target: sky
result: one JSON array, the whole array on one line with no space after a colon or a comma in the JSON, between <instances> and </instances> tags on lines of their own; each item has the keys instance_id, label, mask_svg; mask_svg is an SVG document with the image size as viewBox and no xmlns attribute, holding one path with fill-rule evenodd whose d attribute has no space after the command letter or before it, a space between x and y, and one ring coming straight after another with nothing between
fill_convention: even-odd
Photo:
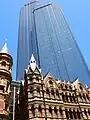
<instances>
[{"instance_id":1,"label":"sky","mask_svg":"<svg viewBox=\"0 0 90 120\"><path fill-rule=\"evenodd\" d=\"M85 59L86 63L87 64L89 69L90 69L90 35L90 0L40 0L40 1L45 3L48 2L54 2L60 4L60 5L62 8L64 15L71 30L74 36ZM19 15L20 9L24 4L28 3L29 0L1 0L0 3L0 48L1 48L5 41L5 39L7 39L9 52L12 55L13 59L13 69L12 74L14 81L16 77L16 71L17 55L17 51L18 33Z\"/></svg>"}]
</instances>

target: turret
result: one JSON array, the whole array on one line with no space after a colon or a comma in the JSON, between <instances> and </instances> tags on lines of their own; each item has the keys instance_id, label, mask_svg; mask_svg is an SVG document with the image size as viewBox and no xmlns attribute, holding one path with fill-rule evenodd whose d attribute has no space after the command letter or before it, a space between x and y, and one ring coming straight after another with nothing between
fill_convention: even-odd
<instances>
[{"instance_id":1,"label":"turret","mask_svg":"<svg viewBox=\"0 0 90 120\"><path fill-rule=\"evenodd\" d=\"M38 104L39 104L41 103L42 105L41 99L43 99L43 82L42 78L41 69L39 69L36 63L36 61L33 55L33 53L30 60L30 62L27 69L25 71L25 88L27 95L26 93L27 97L27 103L28 109L27 107L28 113L28 119L30 120L34 118L38 118L38 120L41 116L38 115L38 112L35 111L38 111ZM34 103L33 101L35 101L35 105Z\"/></svg>"},{"instance_id":2,"label":"turret","mask_svg":"<svg viewBox=\"0 0 90 120\"><path fill-rule=\"evenodd\" d=\"M11 73L12 69L13 61L11 56L8 52L8 50L7 43L5 42L1 50L0 51L0 119L3 118L4 120L8 120L9 118L9 109L10 95L10 87L12 79Z\"/></svg>"}]
</instances>

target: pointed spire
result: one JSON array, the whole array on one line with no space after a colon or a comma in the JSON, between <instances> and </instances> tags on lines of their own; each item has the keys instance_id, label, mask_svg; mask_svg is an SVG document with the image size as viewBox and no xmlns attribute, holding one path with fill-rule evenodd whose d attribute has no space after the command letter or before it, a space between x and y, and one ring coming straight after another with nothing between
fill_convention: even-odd
<instances>
[{"instance_id":1,"label":"pointed spire","mask_svg":"<svg viewBox=\"0 0 90 120\"><path fill-rule=\"evenodd\" d=\"M5 38L5 42L1 50L0 49L0 53L8 53L8 49L7 40Z\"/></svg>"},{"instance_id":2,"label":"pointed spire","mask_svg":"<svg viewBox=\"0 0 90 120\"><path fill-rule=\"evenodd\" d=\"M32 54L29 65L33 71L35 71L37 64L36 66L36 61L33 54Z\"/></svg>"}]
</instances>

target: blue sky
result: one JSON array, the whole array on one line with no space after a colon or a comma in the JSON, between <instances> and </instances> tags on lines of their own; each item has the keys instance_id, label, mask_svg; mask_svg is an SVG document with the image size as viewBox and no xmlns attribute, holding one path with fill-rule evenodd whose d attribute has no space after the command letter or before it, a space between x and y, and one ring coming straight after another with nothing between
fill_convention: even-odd
<instances>
[{"instance_id":1,"label":"blue sky","mask_svg":"<svg viewBox=\"0 0 90 120\"><path fill-rule=\"evenodd\" d=\"M90 35L90 0L40 0L43 2L52 1L56 3L59 3L62 8L65 17L68 23L75 38L79 46L82 53L89 68L90 69ZM17 49L18 33L18 29L19 15L20 9L26 2L27 4L29 0L1 0L0 3L0 48L1 48L4 42L4 39L7 38L8 40L9 51L13 58L13 64L14 62L13 69L13 79L15 79L16 73L16 63Z\"/></svg>"}]
</instances>

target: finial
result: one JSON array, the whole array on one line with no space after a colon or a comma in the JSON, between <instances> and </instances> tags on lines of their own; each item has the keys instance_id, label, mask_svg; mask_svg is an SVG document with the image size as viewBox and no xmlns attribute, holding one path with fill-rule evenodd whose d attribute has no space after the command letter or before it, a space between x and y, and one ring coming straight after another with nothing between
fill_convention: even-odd
<instances>
[{"instance_id":1,"label":"finial","mask_svg":"<svg viewBox=\"0 0 90 120\"><path fill-rule=\"evenodd\" d=\"M8 53L8 50L7 39L5 39L5 42L1 50L0 49L0 53Z\"/></svg>"},{"instance_id":2,"label":"finial","mask_svg":"<svg viewBox=\"0 0 90 120\"><path fill-rule=\"evenodd\" d=\"M29 65L30 63L29 67L30 66L33 71L35 71L37 64L36 66L36 61L33 54L32 55L30 61Z\"/></svg>"}]
</instances>

